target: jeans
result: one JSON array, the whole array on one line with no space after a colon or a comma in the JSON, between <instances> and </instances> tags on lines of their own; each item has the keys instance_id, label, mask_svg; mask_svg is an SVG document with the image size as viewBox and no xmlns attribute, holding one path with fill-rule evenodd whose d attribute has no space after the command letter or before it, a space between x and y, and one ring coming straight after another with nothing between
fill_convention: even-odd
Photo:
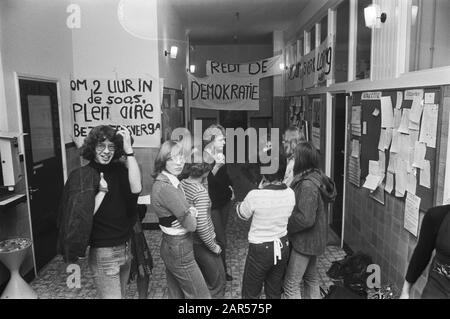
<instances>
[{"instance_id":1,"label":"jeans","mask_svg":"<svg viewBox=\"0 0 450 319\"><path fill-rule=\"evenodd\" d=\"M222 299L224 298L226 282L225 271L221 257L211 251L202 243L194 243L194 251L195 259L202 273L212 298L217 299Z\"/></svg>"},{"instance_id":2,"label":"jeans","mask_svg":"<svg viewBox=\"0 0 450 319\"><path fill-rule=\"evenodd\" d=\"M242 299L259 299L264 285L264 291L267 299L280 299L282 294L283 279L289 258L289 242L286 236L281 239L282 246L281 251L281 260L277 260L277 264L274 266L274 243L270 242L259 244L249 244L249 248L244 271L242 287Z\"/></svg>"},{"instance_id":3,"label":"jeans","mask_svg":"<svg viewBox=\"0 0 450 319\"><path fill-rule=\"evenodd\" d=\"M230 200L227 204L219 208L211 209L211 216L212 220L215 230L217 243L221 246L222 250L221 257L222 257L223 265L226 272L226 268L227 270L226 263L226 248L227 244L226 235L226 229L231 208L232 203Z\"/></svg>"},{"instance_id":4,"label":"jeans","mask_svg":"<svg viewBox=\"0 0 450 319\"><path fill-rule=\"evenodd\" d=\"M129 243L127 243L119 246L95 248L91 247L89 251L89 267L94 276L94 281L101 299L120 299L125 297L127 284L130 272L131 258Z\"/></svg>"},{"instance_id":5,"label":"jeans","mask_svg":"<svg viewBox=\"0 0 450 319\"><path fill-rule=\"evenodd\" d=\"M206 283L199 267L194 257L192 233L174 236L163 233L160 250L160 254L166 268L166 276L168 291L168 299L210 299L211 297Z\"/></svg>"},{"instance_id":6,"label":"jeans","mask_svg":"<svg viewBox=\"0 0 450 319\"><path fill-rule=\"evenodd\" d=\"M300 287L300 283L303 281L305 295L305 299L320 299L320 281L317 270L317 256L304 255L292 249L291 251L290 258L286 273L284 285L284 298L289 299L302 299Z\"/></svg>"}]
</instances>

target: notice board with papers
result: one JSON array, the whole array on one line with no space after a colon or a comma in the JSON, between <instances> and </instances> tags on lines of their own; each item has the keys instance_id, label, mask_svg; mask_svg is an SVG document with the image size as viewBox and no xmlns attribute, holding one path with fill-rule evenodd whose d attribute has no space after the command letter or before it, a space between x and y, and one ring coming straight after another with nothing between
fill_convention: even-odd
<instances>
[{"instance_id":1,"label":"notice board with papers","mask_svg":"<svg viewBox=\"0 0 450 319\"><path fill-rule=\"evenodd\" d=\"M402 115L404 113L413 113L411 108L418 107L413 105L415 99L410 99L415 92L423 90L423 103L421 103L422 110L426 104L428 106L434 105L434 110L437 114L435 140L435 148L428 146L432 144L426 144L426 149L423 162L427 162L427 166L429 165L429 187L422 186L421 175L424 170L417 168L415 171L416 185L414 194L421 198L420 210L425 211L434 205L435 195L434 191L436 187L435 176L440 140L440 132L442 117L441 88L423 88L421 89L403 89L374 92L358 92L353 94L352 106L361 106L360 116L361 122L361 128L357 130L353 130L351 134L351 139L360 142L360 166L362 185L369 173L369 161L379 161L381 156L379 145L382 128L382 120L385 127L386 117L382 117L382 108L387 114L386 103L382 103L382 98L384 101L391 99L387 105L392 104L393 113L398 109ZM390 143L388 148L384 150L385 162L385 175L383 180L387 182L388 169L392 154L395 154L392 157L398 157L395 153L391 153L391 148L394 144ZM421 124L418 133L411 128L410 134L401 134L410 136L411 144L414 139L414 135L418 134L417 139L422 138ZM420 117L420 124L426 123L425 112ZM400 199L406 199L406 191L404 196L397 196ZM396 196L396 191L395 189L390 196ZM393 162L398 160L393 158Z\"/></svg>"}]
</instances>

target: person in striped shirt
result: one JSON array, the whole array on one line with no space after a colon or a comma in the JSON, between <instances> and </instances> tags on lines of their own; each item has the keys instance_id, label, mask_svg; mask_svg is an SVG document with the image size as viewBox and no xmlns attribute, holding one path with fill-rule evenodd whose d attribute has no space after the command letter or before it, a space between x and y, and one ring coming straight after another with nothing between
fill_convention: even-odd
<instances>
[{"instance_id":1,"label":"person in striped shirt","mask_svg":"<svg viewBox=\"0 0 450 319\"><path fill-rule=\"evenodd\" d=\"M195 207L198 211L197 218L197 228L194 234L194 255L204 277L212 298L220 299L224 298L225 287L226 283L225 271L222 260L220 256L222 249L216 240L216 235L213 223L211 217L211 203L208 192L203 183L212 168L210 164L206 163L195 163L191 164L187 164L187 170L189 177L182 180L181 184L186 196L188 203Z\"/></svg>"}]
</instances>

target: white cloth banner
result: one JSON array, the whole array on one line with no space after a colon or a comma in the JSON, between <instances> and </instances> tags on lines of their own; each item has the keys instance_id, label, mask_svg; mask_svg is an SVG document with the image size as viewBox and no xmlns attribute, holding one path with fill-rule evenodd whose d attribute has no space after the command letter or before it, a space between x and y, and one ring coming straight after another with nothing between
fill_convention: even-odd
<instances>
[{"instance_id":1,"label":"white cloth banner","mask_svg":"<svg viewBox=\"0 0 450 319\"><path fill-rule=\"evenodd\" d=\"M72 112L73 126L72 130L73 140L77 146L81 146L85 138L93 127L100 125L110 125L114 127L124 125L129 129L134 140L134 147L160 147L161 119L159 79L141 78L125 78L116 80L108 79L75 79L70 82L72 97Z\"/></svg>"},{"instance_id":2,"label":"white cloth banner","mask_svg":"<svg viewBox=\"0 0 450 319\"><path fill-rule=\"evenodd\" d=\"M189 75L189 86L190 106L196 108L220 110L259 110L259 78L254 76L250 77L218 75L214 75L201 78Z\"/></svg>"},{"instance_id":3,"label":"white cloth banner","mask_svg":"<svg viewBox=\"0 0 450 319\"><path fill-rule=\"evenodd\" d=\"M282 60L282 55L276 56L252 62L234 64L226 63L215 61L208 60L206 66L206 72L207 76L216 75L230 76L241 77L249 77L262 78L276 75L284 73L280 68L280 64Z\"/></svg>"}]
</instances>

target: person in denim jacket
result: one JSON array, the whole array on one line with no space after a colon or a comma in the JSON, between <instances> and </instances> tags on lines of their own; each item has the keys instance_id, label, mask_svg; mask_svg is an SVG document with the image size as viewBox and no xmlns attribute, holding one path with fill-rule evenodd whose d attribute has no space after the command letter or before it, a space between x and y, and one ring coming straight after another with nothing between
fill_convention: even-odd
<instances>
[{"instance_id":1,"label":"person in denim jacket","mask_svg":"<svg viewBox=\"0 0 450 319\"><path fill-rule=\"evenodd\" d=\"M130 132L123 126L117 131L111 127L102 125L92 129L84 143L81 156L90 161L88 165L77 169L71 173L63 191L60 214L58 220L59 229L58 242L58 252L63 255L65 261L74 262L80 257L84 256L87 246L90 246L89 253L89 266L94 276L94 281L100 297L106 299L115 299L124 297L126 285L129 277L131 258L129 242L136 219L137 209L137 198L142 188L140 171L133 152ZM127 159L125 164L117 160L124 155Z\"/></svg>"},{"instance_id":2,"label":"person in denim jacket","mask_svg":"<svg viewBox=\"0 0 450 319\"><path fill-rule=\"evenodd\" d=\"M159 225L163 233L161 242L160 253L165 265L169 299L195 299L199 298L206 299L212 298L200 269L195 260L193 248L193 233L197 226L196 216L198 211L188 203L180 183L177 177L183 170L185 163L182 146L174 141L165 141L161 147L155 161L154 173L155 181L152 188L152 204L159 220Z\"/></svg>"},{"instance_id":3,"label":"person in denim jacket","mask_svg":"<svg viewBox=\"0 0 450 319\"><path fill-rule=\"evenodd\" d=\"M306 299L320 299L319 279L317 271L317 257L324 253L327 241L328 222L327 217L327 209L328 203L332 202L336 196L336 191L334 182L318 169L319 163L319 154L311 142L299 142L294 152L295 159L294 170L294 179L290 187L295 191L296 204L289 220L287 229L292 248L284 284L284 297L288 299L301 299L300 284L303 280Z\"/></svg>"}]
</instances>

